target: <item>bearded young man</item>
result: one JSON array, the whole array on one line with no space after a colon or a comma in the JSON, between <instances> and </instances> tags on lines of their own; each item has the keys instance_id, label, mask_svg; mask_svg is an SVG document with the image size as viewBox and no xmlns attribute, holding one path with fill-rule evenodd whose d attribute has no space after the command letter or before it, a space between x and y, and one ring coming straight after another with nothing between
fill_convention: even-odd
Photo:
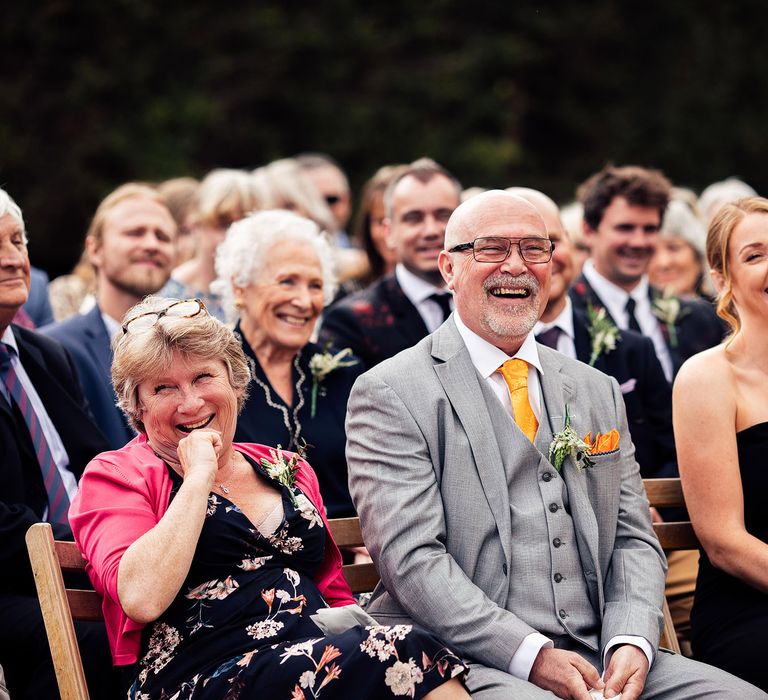
<instances>
[{"instance_id":1,"label":"bearded young man","mask_svg":"<svg viewBox=\"0 0 768 700\"><path fill-rule=\"evenodd\" d=\"M116 406L110 371L112 359L111 340L120 331L124 314L146 296L157 292L169 279L176 255L177 226L165 201L157 191L145 185L129 183L121 186L105 198L97 209L86 238L86 251L96 271L97 286L95 307L89 312L44 328L42 332L54 338L67 348L75 363L85 395L98 424L109 440L112 449L118 449L135 436L122 413Z\"/></svg>"}]
</instances>

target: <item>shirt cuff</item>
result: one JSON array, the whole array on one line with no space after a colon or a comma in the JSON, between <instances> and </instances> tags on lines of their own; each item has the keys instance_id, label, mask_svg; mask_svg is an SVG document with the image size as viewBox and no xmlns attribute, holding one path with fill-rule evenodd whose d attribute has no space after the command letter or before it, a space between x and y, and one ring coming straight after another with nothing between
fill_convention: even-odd
<instances>
[{"instance_id":1,"label":"shirt cuff","mask_svg":"<svg viewBox=\"0 0 768 700\"><path fill-rule=\"evenodd\" d=\"M521 643L512 658L509 667L510 674L527 682L531 669L538 654L541 648L553 648L553 641L538 632L534 632L526 636Z\"/></svg>"},{"instance_id":2,"label":"shirt cuff","mask_svg":"<svg viewBox=\"0 0 768 700\"><path fill-rule=\"evenodd\" d=\"M652 665L654 656L652 647L648 641L643 637L627 635L618 635L610 639L603 652L603 669L605 670L610 662L613 651L616 647L625 644L629 644L638 647L645 655L649 664L649 670Z\"/></svg>"}]
</instances>

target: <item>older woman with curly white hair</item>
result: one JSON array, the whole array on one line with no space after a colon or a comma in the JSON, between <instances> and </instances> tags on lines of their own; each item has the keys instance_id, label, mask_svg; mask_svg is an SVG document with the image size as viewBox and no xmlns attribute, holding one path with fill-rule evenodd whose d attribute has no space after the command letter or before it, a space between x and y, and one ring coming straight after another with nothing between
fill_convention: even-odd
<instances>
[{"instance_id":1,"label":"older woman with curly white hair","mask_svg":"<svg viewBox=\"0 0 768 700\"><path fill-rule=\"evenodd\" d=\"M294 450L303 448L317 473L329 517L354 516L354 510L348 490L344 423L349 392L362 368L355 358L342 349L322 348L310 341L318 317L335 292L332 249L313 222L289 211L274 210L255 213L232 225L217 254L216 267L219 278L214 288L222 294L225 307L233 319L251 369L253 382L251 394L238 421L236 439L246 441L267 441Z\"/></svg>"}]
</instances>

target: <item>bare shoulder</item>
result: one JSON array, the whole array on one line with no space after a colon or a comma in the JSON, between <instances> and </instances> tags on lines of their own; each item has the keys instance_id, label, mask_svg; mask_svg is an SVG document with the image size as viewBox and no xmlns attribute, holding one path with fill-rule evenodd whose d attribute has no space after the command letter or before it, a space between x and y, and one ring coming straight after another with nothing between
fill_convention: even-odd
<instances>
[{"instance_id":1,"label":"bare shoulder","mask_svg":"<svg viewBox=\"0 0 768 700\"><path fill-rule=\"evenodd\" d=\"M732 368L725 351L725 345L722 344L708 349L689 358L681 367L675 379L673 393L678 396L691 394L704 390L711 396L713 392L730 393L734 381Z\"/></svg>"}]
</instances>

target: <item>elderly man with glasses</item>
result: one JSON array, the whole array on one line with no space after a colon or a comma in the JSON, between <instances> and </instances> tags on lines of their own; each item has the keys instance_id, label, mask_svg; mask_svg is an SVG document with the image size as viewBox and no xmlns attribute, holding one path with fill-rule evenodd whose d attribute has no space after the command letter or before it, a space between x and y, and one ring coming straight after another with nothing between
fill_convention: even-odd
<instances>
[{"instance_id":1,"label":"elderly man with glasses","mask_svg":"<svg viewBox=\"0 0 768 700\"><path fill-rule=\"evenodd\" d=\"M506 192L490 191L466 201L450 216L439 268L454 296L455 312L434 334L358 378L349 400L347 424L350 489L362 523L364 539L382 577L367 609L381 624L418 624L429 629L471 662L467 685L474 698L542 699L556 697L588 700L594 697L650 698L731 697L766 698L764 693L725 673L658 650L666 564L651 526L649 510L629 434L621 392L616 380L536 342L532 331L549 295L553 246L541 216L529 202Z\"/></svg>"}]
</instances>

